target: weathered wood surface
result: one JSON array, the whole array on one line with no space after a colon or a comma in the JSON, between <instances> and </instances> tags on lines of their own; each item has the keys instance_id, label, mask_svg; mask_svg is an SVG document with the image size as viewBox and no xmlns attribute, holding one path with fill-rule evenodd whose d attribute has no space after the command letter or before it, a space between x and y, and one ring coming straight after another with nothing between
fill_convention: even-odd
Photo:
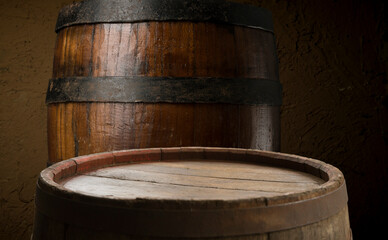
<instances>
[{"instance_id":1,"label":"weathered wood surface","mask_svg":"<svg viewBox=\"0 0 388 240\"><path fill-rule=\"evenodd\" d=\"M204 238L211 239L254 239L351 239L351 233L349 224L345 181L341 172L334 167L319 161L293 155L244 149L185 147L187 148L165 148L119 151L78 157L54 165L42 172L38 183L35 233L38 239L48 239L57 235L65 239L96 238L103 237L107 239L159 239L163 238L192 239Z\"/></svg>"},{"instance_id":2,"label":"weathered wood surface","mask_svg":"<svg viewBox=\"0 0 388 240\"><path fill-rule=\"evenodd\" d=\"M65 104L49 104L48 109L48 141L50 162L53 162L91 153L126 149L156 147L192 146L235 147L259 149L279 144L279 108L266 106L240 106L220 104L146 104L139 103L135 104L113 103L67 103Z\"/></svg>"},{"instance_id":3,"label":"weathered wood surface","mask_svg":"<svg viewBox=\"0 0 388 240\"><path fill-rule=\"evenodd\" d=\"M352 240L352 235L349 226L348 208L346 207L335 215L322 221L297 228L276 232L254 235L226 237L205 238L208 240L290 240L317 240L321 239L330 240ZM35 239L40 239L75 240L93 239L98 240L106 240L110 239L119 240L127 240L131 239L140 240L148 240L167 239L169 238L151 237L139 237L129 236L116 232L98 231L77 226L65 224L38 213L35 222L41 224L35 227L34 235L39 235L39 238L32 238ZM178 239L194 239L192 238L185 238L179 237Z\"/></svg>"},{"instance_id":4,"label":"weathered wood surface","mask_svg":"<svg viewBox=\"0 0 388 240\"><path fill-rule=\"evenodd\" d=\"M196 77L253 78L261 78L278 80L276 49L273 33L256 29L230 25L223 25L210 23L176 22L145 22L129 24L99 24L72 26L59 31L56 44L53 69L53 78L61 78L75 76L92 76L96 77L113 76L144 76Z\"/></svg>"},{"instance_id":5,"label":"weathered wood surface","mask_svg":"<svg viewBox=\"0 0 388 240\"><path fill-rule=\"evenodd\" d=\"M53 79L72 77L140 76L157 77L216 77L227 78L270 79L278 82L277 61L273 33L258 29L229 25L195 22L144 22L130 24L126 23L81 25L64 28L58 32L53 68ZM265 105L247 105L215 103L211 104L147 103L68 102L48 104L48 133L49 161L53 163L76 156L92 153L122 149L152 147L190 146L239 147L279 151L280 145L280 107Z\"/></svg>"},{"instance_id":6,"label":"weathered wood surface","mask_svg":"<svg viewBox=\"0 0 388 240\"><path fill-rule=\"evenodd\" d=\"M324 181L321 179L310 174L284 169L273 167L238 163L214 162L205 161L189 162L166 162L121 166L102 169L79 176L70 179L63 184L64 187L71 190L101 197L108 196L127 199L146 198L185 200L205 200L209 199L216 200L232 200L250 198L268 197L290 193L296 193L311 190L321 185Z\"/></svg>"}]
</instances>

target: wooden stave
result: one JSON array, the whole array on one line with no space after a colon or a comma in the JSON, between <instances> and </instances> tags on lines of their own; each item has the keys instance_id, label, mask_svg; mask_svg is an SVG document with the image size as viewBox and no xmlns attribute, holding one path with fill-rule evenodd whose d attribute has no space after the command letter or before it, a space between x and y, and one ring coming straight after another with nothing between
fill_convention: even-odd
<instances>
[{"instance_id":1,"label":"wooden stave","mask_svg":"<svg viewBox=\"0 0 388 240\"><path fill-rule=\"evenodd\" d=\"M278 150L280 146L280 134L279 107L257 106L239 106L220 104L172 104L90 103L67 103L48 106L48 137L49 155L51 162L63 160L80 155L84 155L92 153L134 148L188 146L235 147L274 150ZM155 120L160 119L163 113L170 113L172 120L165 119L161 123ZM180 111L184 113L183 121L174 120ZM157 126L153 132L152 128L141 128L148 124ZM129 125L132 118L137 115L138 121ZM171 137L171 128L175 128L175 134ZM252 132L260 133L261 137L256 136ZM112 128L114 123L119 129ZM101 133L110 132L109 136ZM127 124L131 127L123 128ZM119 112L120 114L109 114Z\"/></svg>"},{"instance_id":2,"label":"wooden stave","mask_svg":"<svg viewBox=\"0 0 388 240\"><path fill-rule=\"evenodd\" d=\"M248 235L241 236L206 238L208 240L224 239L225 240L266 240L271 239L276 240L297 239L304 240L317 239L325 237L328 239L341 239L352 240L352 233L349 227L348 208L346 207L337 214L324 220L298 228L264 234ZM127 236L121 233L93 230L72 225L68 225L57 221L35 210L35 217L33 234L31 240L43 240L56 239L60 240L79 239L93 239L97 240L116 239L120 239L125 240L129 239L144 240L171 239L173 238L153 237ZM327 231L328 227L333 232L340 233L332 236L321 236L322 232ZM192 238L183 238L181 237L177 239L194 239Z\"/></svg>"},{"instance_id":3,"label":"wooden stave","mask_svg":"<svg viewBox=\"0 0 388 240\"><path fill-rule=\"evenodd\" d=\"M140 75L150 76L189 77L226 77L265 78L277 80L277 60L273 37L273 33L236 26L223 25L211 23L173 22L150 22L130 24L104 24L78 25L65 28L59 31L56 46L53 71L53 79L77 76L87 76L94 77ZM165 105L163 114L182 111L192 115L196 114L200 116L207 115L217 107L221 110L219 117L225 119L208 127L204 121L205 129L212 129L215 133L207 140L182 143L186 139L196 138L193 134L175 135L175 140L164 140L160 139L159 143L150 144L121 142L118 140L129 138L129 133L118 133L109 127L112 121L119 120L121 125L125 124L130 121L130 116L123 113L96 125L100 127L108 126L104 131L112 131L108 134L101 135L101 139L92 142L88 137L99 133L85 133L78 136L77 131L76 121L86 119L91 114L83 114L86 110L94 107L100 116L108 114L104 110L116 112L124 108L153 108L153 103L127 103L107 102L103 103L81 102L48 103L48 124L49 164L57 162L77 155L131 148L148 147L190 146L194 145L220 147L238 147L280 151L280 106L274 106L266 104L252 105L217 103L210 104L196 103L187 104L177 103L173 104L159 103ZM200 68L197 62L194 67L180 69L172 64L169 69L159 64L152 68L150 63L137 65L131 69L123 67L125 61L110 63L99 59L106 64L103 71L96 69L93 61L92 52L96 57L118 52L106 45L105 50L96 46L103 43L99 37L91 39L87 36L98 32L105 36L108 31L117 37L102 37L117 41L119 28L124 29L137 29L154 31L154 35L160 34L164 31L170 29L171 34L181 32L185 35L190 35L190 30L200 32L203 37L205 32L215 32L212 36L208 37L212 43L204 43L204 50L211 52L209 46L216 43L215 35L236 32L241 35L241 44L244 45L249 37L256 36L266 40L266 45L269 49L264 55L271 56L269 65L261 60L260 71L256 70L248 63L245 68L236 68L238 62L247 62L243 56L249 56L251 49L240 52L238 59L233 61L233 54L227 59L227 72L224 67L216 64L210 68L206 65L217 60L204 59ZM185 126L186 119L174 123L160 124L160 128L168 130L159 134L159 136L167 136L173 133L167 129ZM152 52L152 48L142 50L144 54L137 59L143 59ZM160 54L162 62L171 61L173 58ZM177 55L183 55L181 46L172 51ZM224 53L225 49L213 50L215 56ZM142 128L150 123L146 123L142 126L130 125L129 129ZM136 38L147 39L147 34L144 36L137 33ZM147 132L138 132L134 135L147 136ZM233 136L232 139L226 140L225 132ZM240 115L236 118L231 118L231 113ZM229 131L239 125L238 131ZM101 142L113 144L105 146ZM201 109L197 114L194 109ZM235 64L235 70L230 69ZM73 49L82 49L77 52ZM234 124L228 126L227 122ZM148 33L148 38L153 34ZM252 45L251 48L259 48Z\"/></svg>"},{"instance_id":4,"label":"wooden stave","mask_svg":"<svg viewBox=\"0 0 388 240\"><path fill-rule=\"evenodd\" d=\"M342 173L337 169L329 165L319 161L293 155L274 153L256 150L211 148L168 148L166 149L154 149L119 151L111 153L98 154L76 158L54 165L42 172L38 183L38 187L43 190L75 200L88 202L93 201L100 205L112 205L124 207L155 208L162 208L164 212L170 209L188 209L192 210L206 208L225 210L231 209L263 207L277 207L287 205L298 202L303 204L324 196L329 195L346 185ZM319 189L302 193L281 196L270 198L250 199L238 201L209 202L189 202L180 203L164 200L159 203L140 199L135 203L130 201L122 201L115 199L107 199L95 198L72 193L54 182L73 175L75 171L89 171L102 166L111 166L114 162L121 164L128 162L136 163L162 160L176 160L180 158L183 160L201 157L213 159L218 156L219 160L225 159L272 165L308 172L327 180ZM321 228L322 222L325 222L330 225L331 218L338 223L343 222L345 229L337 229L340 233L335 232L329 237L335 237L343 239L349 239L351 235L348 220L348 216L346 202L346 188L345 189L345 196L341 196L345 202L337 208L337 212L325 219L299 227L309 229L316 235L318 230L313 227ZM262 237L271 236L275 239L287 239L297 232L297 227L264 233L257 233L251 236ZM242 236L238 235L222 236L233 239L249 239L248 236ZM90 168L81 166L88 162L93 162L87 164ZM59 171L61 164L64 171ZM118 231L117 236L124 233ZM151 236L137 236L140 238ZM339 199L331 201L334 203ZM185 237L181 235L176 238Z\"/></svg>"}]
</instances>

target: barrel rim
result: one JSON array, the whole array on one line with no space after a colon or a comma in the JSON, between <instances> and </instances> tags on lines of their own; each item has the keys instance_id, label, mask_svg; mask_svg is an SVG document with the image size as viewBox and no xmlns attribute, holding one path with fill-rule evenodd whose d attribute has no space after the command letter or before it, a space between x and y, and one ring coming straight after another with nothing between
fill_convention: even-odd
<instances>
[{"instance_id":1,"label":"barrel rim","mask_svg":"<svg viewBox=\"0 0 388 240\"><path fill-rule=\"evenodd\" d=\"M56 163L41 171L39 181L43 187L58 188L64 195L77 193L61 186L58 182L65 178L102 168L124 164L135 164L143 162L168 161L177 161L195 159L201 158L204 159L241 162L286 168L311 174L326 181L319 188L302 192L286 194L280 196L270 197L266 197L222 201L230 205L224 205L214 204L215 207L236 207L236 202L244 202L244 206L260 206L264 204L268 206L283 204L285 199L297 201L302 201L311 199L331 192L335 190L346 182L342 173L338 168L319 160L290 154L252 149L234 148L202 147L171 147L167 148L159 148L137 149L123 150L92 154L76 157ZM163 200L163 204L168 205L169 200ZM126 207L131 200L119 199L119 200L126 200ZM217 200L207 200L207 202L217 202ZM201 201L189 201L186 203L193 203ZM190 208L196 205L190 204ZM111 199L115 201L118 199Z\"/></svg>"},{"instance_id":2,"label":"barrel rim","mask_svg":"<svg viewBox=\"0 0 388 240\"><path fill-rule=\"evenodd\" d=\"M54 164L41 172L38 182L35 203L38 212L60 221L71 221L80 226L100 230L108 230L112 227L117 231L132 235L151 234L161 237L167 237L176 236L176 225L170 223L182 224L186 226L196 226L179 233L181 237L203 237L232 236L263 233L283 230L314 223L334 215L346 207L347 201L346 185L342 173L336 168L321 161L294 155L250 149L238 149L199 147L168 148L136 149L93 154L74 158ZM132 164L157 161L168 161L197 159L201 157L205 159L239 161L262 164L267 164L306 172L326 180L319 188L294 194L287 194L276 197L264 197L258 198L220 201L216 200L179 200L179 206L175 200L136 199L132 200L96 197L72 191L61 186L58 182L74 175L94 170L98 168L122 164ZM94 215L104 211L104 220L100 220ZM169 219L167 225L158 223L165 217ZM128 222L137 226L133 228L126 228ZM110 219L114 224L107 224L106 218ZM73 214L79 214L75 218Z\"/></svg>"},{"instance_id":3,"label":"barrel rim","mask_svg":"<svg viewBox=\"0 0 388 240\"><path fill-rule=\"evenodd\" d=\"M131 23L153 21L183 21L223 23L261 29L266 31L273 32L272 14L269 10L255 6L222 0L158 0L142 0L138 1L118 0L87 0L80 2L76 2L62 8L59 14L55 29L56 33L63 28L74 25L83 24L110 23Z\"/></svg>"}]
</instances>

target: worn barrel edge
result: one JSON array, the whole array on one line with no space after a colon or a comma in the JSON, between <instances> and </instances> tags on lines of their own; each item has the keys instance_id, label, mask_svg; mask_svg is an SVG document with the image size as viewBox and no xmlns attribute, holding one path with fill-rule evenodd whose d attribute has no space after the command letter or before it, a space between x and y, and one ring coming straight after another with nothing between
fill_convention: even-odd
<instances>
[{"instance_id":1,"label":"worn barrel edge","mask_svg":"<svg viewBox=\"0 0 388 240\"><path fill-rule=\"evenodd\" d=\"M74 25L83 24L110 23L129 23L153 21L183 21L223 23L228 24L257 28L268 31L273 32L273 26L272 15L269 10L251 5L244 4L222 0L166 0L162 1L158 0L143 0L139 1L117 0L85 0L87 1L77 2L62 8L59 14L55 29L56 33L63 28Z\"/></svg>"},{"instance_id":2,"label":"worn barrel edge","mask_svg":"<svg viewBox=\"0 0 388 240\"><path fill-rule=\"evenodd\" d=\"M289 229L318 222L334 215L346 207L348 199L345 180L336 189L319 196L304 200L274 205L243 208L199 209L148 209L143 206L139 208L134 205L117 205L115 199L107 199L103 204L90 201L96 197L88 196L75 200L73 193L53 182L53 177L50 173L56 169L52 167L43 171L47 177L38 181L35 204L39 212L54 219L97 230L111 230L132 235L144 234L148 236L151 232L157 236L162 237L176 236L177 232L176 225L185 219L187 226L197 226L202 229L191 228L180 233L182 237L199 237L232 236L244 234L256 234ZM339 176L332 176L329 181L336 181ZM170 219L165 224L161 224L163 219ZM42 189L41 184L50 186ZM266 152L255 150L257 154ZM127 229L128 224L135 227ZM203 148L195 148L191 151L198 150ZM64 163L58 163L57 167ZM55 196L50 190L54 190ZM262 224L266 221L270 224ZM88 158L87 155L81 158ZM282 154L273 154L277 156ZM286 155L292 158L294 156Z\"/></svg>"}]
</instances>

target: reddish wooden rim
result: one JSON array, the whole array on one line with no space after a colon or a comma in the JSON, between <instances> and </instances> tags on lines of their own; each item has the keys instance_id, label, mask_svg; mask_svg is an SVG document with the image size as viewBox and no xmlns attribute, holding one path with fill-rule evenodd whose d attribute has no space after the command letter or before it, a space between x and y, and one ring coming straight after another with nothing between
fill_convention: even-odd
<instances>
[{"instance_id":1,"label":"reddish wooden rim","mask_svg":"<svg viewBox=\"0 0 388 240\"><path fill-rule=\"evenodd\" d=\"M228 148L198 147L179 147L175 148L162 148L140 149L127 150L99 153L72 158L55 164L42 171L40 175L39 182L43 187L56 188L61 192L65 194L69 193L74 194L73 192L62 187L58 182L74 175L89 172L94 170L119 164L129 164L160 161L175 161L195 159L205 159L244 162L255 164L263 164L291 169L312 174L326 181L320 188L314 189L303 193L289 194L275 197L255 199L238 200L238 202L244 201L245 207L250 200L254 206L263 205L269 206L284 203L284 200L291 201L297 201L309 199L318 196L323 195L336 189L344 183L344 177L340 170L331 165L318 160L295 155L273 152L250 149ZM233 205L234 201L228 201Z\"/></svg>"},{"instance_id":2,"label":"reddish wooden rim","mask_svg":"<svg viewBox=\"0 0 388 240\"><path fill-rule=\"evenodd\" d=\"M116 231L132 235L170 237L174 236L185 237L207 237L244 235L278 231L314 223L338 213L346 207L347 201L346 185L342 173L336 168L321 161L293 155L256 150L217 148L183 147L181 148L163 148L128 150L95 154L74 158L55 164L41 172L38 182L35 202L38 211L55 219L94 229ZM272 197L263 197L255 199L235 200L228 201L210 200L203 201L183 200L176 201L172 200L133 199L129 200L89 196L71 191L57 183L62 180L75 175L118 164L139 163L161 161L189 160L192 159L202 159L238 161L282 167L309 173L327 181L319 187L309 191ZM178 232L175 223L183 227ZM130 223L133 228L125 227ZM168 222L163 225L163 219Z\"/></svg>"}]
</instances>

